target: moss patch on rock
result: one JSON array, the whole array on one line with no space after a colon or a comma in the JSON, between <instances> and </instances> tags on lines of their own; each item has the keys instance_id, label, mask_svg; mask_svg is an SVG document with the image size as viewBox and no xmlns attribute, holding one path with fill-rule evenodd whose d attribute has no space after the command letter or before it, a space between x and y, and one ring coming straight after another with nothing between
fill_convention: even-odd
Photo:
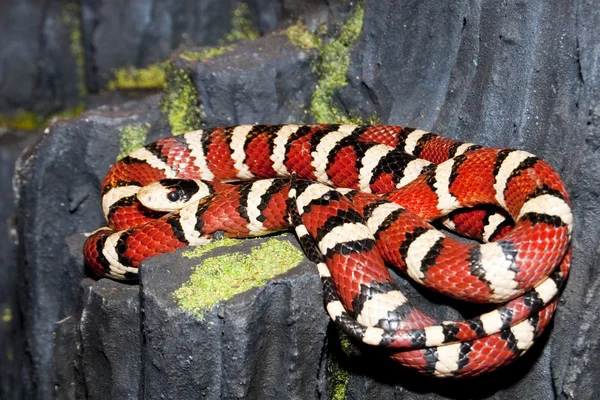
<instances>
[{"instance_id":1,"label":"moss patch on rock","mask_svg":"<svg viewBox=\"0 0 600 400\"><path fill-rule=\"evenodd\" d=\"M73 109L69 109L53 114L49 117L36 114L35 112L24 110L19 110L13 113L0 114L0 127L4 127L22 130L30 130L39 129L45 127L52 118L72 118L82 113L85 108L84 104L81 104Z\"/></svg>"},{"instance_id":2,"label":"moss patch on rock","mask_svg":"<svg viewBox=\"0 0 600 400\"><path fill-rule=\"evenodd\" d=\"M198 93L190 77L185 70L173 68L172 64L168 64L166 70L166 78L165 91L161 101L161 109L167 116L173 135L179 135L186 132L195 130L199 128L201 121L200 109L198 105Z\"/></svg>"},{"instance_id":3,"label":"moss patch on rock","mask_svg":"<svg viewBox=\"0 0 600 400\"><path fill-rule=\"evenodd\" d=\"M357 5L343 25L338 37L322 45L319 49L319 61L314 70L319 77L315 91L312 96L310 109L317 122L330 123L334 122L349 123L354 122L334 105L332 101L335 90L343 87L348 84L346 76L350 65L350 51L355 44L362 29L364 12L362 0Z\"/></svg>"},{"instance_id":4,"label":"moss patch on rock","mask_svg":"<svg viewBox=\"0 0 600 400\"><path fill-rule=\"evenodd\" d=\"M2 322L3 322L7 324L11 322L12 322L13 318L12 309L9 307L5 307L2 313L2 318L1 316Z\"/></svg>"},{"instance_id":5,"label":"moss patch on rock","mask_svg":"<svg viewBox=\"0 0 600 400\"><path fill-rule=\"evenodd\" d=\"M332 326L329 330L328 334L327 359L327 382L329 393L329 398L333 400L345 400L349 382L351 359L353 351L353 346L347 335L336 326Z\"/></svg>"},{"instance_id":6,"label":"moss patch on rock","mask_svg":"<svg viewBox=\"0 0 600 400\"><path fill-rule=\"evenodd\" d=\"M242 3L234 9L232 19L232 30L224 37L227 41L231 42L249 39L249 40L256 39L260 36L252 21L250 11L246 3Z\"/></svg>"},{"instance_id":7,"label":"moss patch on rock","mask_svg":"<svg viewBox=\"0 0 600 400\"><path fill-rule=\"evenodd\" d=\"M226 53L234 50L236 46L232 45L228 45L230 46L210 47L197 51L188 51L182 52L178 57L182 59L188 61L206 61L212 58Z\"/></svg>"},{"instance_id":8,"label":"moss patch on rock","mask_svg":"<svg viewBox=\"0 0 600 400\"><path fill-rule=\"evenodd\" d=\"M0 114L0 126L23 130L31 130L36 129L40 127L46 123L46 118L40 116L33 112L24 110L20 110L13 113L7 114Z\"/></svg>"},{"instance_id":9,"label":"moss patch on rock","mask_svg":"<svg viewBox=\"0 0 600 400\"><path fill-rule=\"evenodd\" d=\"M132 151L138 148L143 146L146 142L148 127L138 124L132 124L124 126L121 130L120 151L117 160L118 160L126 156Z\"/></svg>"},{"instance_id":10,"label":"moss patch on rock","mask_svg":"<svg viewBox=\"0 0 600 400\"><path fill-rule=\"evenodd\" d=\"M87 95L87 90L85 66L85 54L83 42L81 14L81 6L79 2L69 2L64 6L62 13L62 18L65 24L69 28L70 40L70 52L76 63L78 76L78 85L82 96Z\"/></svg>"},{"instance_id":11,"label":"moss patch on rock","mask_svg":"<svg viewBox=\"0 0 600 400\"><path fill-rule=\"evenodd\" d=\"M313 68L318 77L318 82L311 98L310 113L318 123L352 123L356 124L365 123L362 118L346 115L346 113L338 109L333 102L334 91L348 85L347 76L350 64L350 51L356 43L362 29L364 11L363 2L359 1L355 8L341 27L337 37L327 41L318 33L310 33L301 21L287 29L286 33L291 42L296 46L308 50L315 49L318 53L318 59ZM378 117L368 117L366 123L378 123Z\"/></svg>"},{"instance_id":12,"label":"moss patch on rock","mask_svg":"<svg viewBox=\"0 0 600 400\"><path fill-rule=\"evenodd\" d=\"M153 64L145 68L127 67L116 69L114 72L114 79L108 83L108 90L139 90L162 89L165 85L165 62Z\"/></svg>"},{"instance_id":13,"label":"moss patch on rock","mask_svg":"<svg viewBox=\"0 0 600 400\"><path fill-rule=\"evenodd\" d=\"M288 37L291 42L296 46L306 50L317 49L322 46L322 41L319 35L308 32L308 31L304 23L300 19L296 24L291 26L286 29L285 33Z\"/></svg>"},{"instance_id":14,"label":"moss patch on rock","mask_svg":"<svg viewBox=\"0 0 600 400\"><path fill-rule=\"evenodd\" d=\"M283 273L300 264L304 257L302 252L289 243L276 239L271 239L252 249L250 254L235 252L207 259L197 266L189 279L181 288L174 292L174 296L180 308L200 318L204 318L204 313L215 304L229 299L252 288L262 286L275 276Z\"/></svg>"}]
</instances>

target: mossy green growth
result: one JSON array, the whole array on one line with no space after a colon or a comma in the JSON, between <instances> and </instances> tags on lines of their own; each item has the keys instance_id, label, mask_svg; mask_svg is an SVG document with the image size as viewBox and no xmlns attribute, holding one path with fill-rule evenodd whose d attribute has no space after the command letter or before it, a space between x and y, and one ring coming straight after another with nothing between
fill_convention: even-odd
<instances>
[{"instance_id":1,"label":"mossy green growth","mask_svg":"<svg viewBox=\"0 0 600 400\"><path fill-rule=\"evenodd\" d=\"M79 2L70 2L65 5L62 14L62 18L65 24L70 29L70 51L77 65L78 81L81 95L83 96L87 94L87 89L85 67L85 55L83 42L81 14L81 6Z\"/></svg>"},{"instance_id":2,"label":"mossy green growth","mask_svg":"<svg viewBox=\"0 0 600 400\"><path fill-rule=\"evenodd\" d=\"M198 93L190 77L185 70L174 68L172 64L168 64L166 70L166 79L165 90L161 102L161 109L167 116L173 135L179 135L186 132L198 129L201 121L201 116L198 104Z\"/></svg>"},{"instance_id":3,"label":"mossy green growth","mask_svg":"<svg viewBox=\"0 0 600 400\"><path fill-rule=\"evenodd\" d=\"M2 320L4 323L8 323L12 322L13 318L12 309L9 307L5 307L2 314Z\"/></svg>"},{"instance_id":4,"label":"mossy green growth","mask_svg":"<svg viewBox=\"0 0 600 400\"><path fill-rule=\"evenodd\" d=\"M165 62L151 64L145 68L125 67L114 70L114 79L108 83L108 90L139 90L162 89L165 84Z\"/></svg>"},{"instance_id":5,"label":"mossy green growth","mask_svg":"<svg viewBox=\"0 0 600 400\"><path fill-rule=\"evenodd\" d=\"M336 348L329 347L327 361L327 381L330 395L329 398L333 400L345 400L349 381L350 374L345 365L350 356L352 345L347 335L342 332L339 328L335 328L336 337L332 339L329 334L330 340L328 346L336 346Z\"/></svg>"},{"instance_id":6,"label":"mossy green growth","mask_svg":"<svg viewBox=\"0 0 600 400\"><path fill-rule=\"evenodd\" d=\"M0 126L23 130L31 130L36 129L42 126L47 122L46 118L40 116L33 112L24 110L19 110L15 112L8 114L0 114Z\"/></svg>"},{"instance_id":7,"label":"mossy green growth","mask_svg":"<svg viewBox=\"0 0 600 400\"><path fill-rule=\"evenodd\" d=\"M234 50L236 46L232 45L227 46L213 47L208 48L198 51L186 51L180 54L179 57L180 58L187 61L205 61L217 56L221 55Z\"/></svg>"},{"instance_id":8,"label":"mossy green growth","mask_svg":"<svg viewBox=\"0 0 600 400\"><path fill-rule=\"evenodd\" d=\"M202 319L206 310L210 309L217 302L227 300L238 294L253 288L262 286L275 276L281 274L298 265L303 259L303 253L289 243L275 239L271 239L252 249L250 254L244 254L236 252L206 259L198 265L188 281L179 289L174 292L174 296L180 308Z\"/></svg>"},{"instance_id":9,"label":"mossy green growth","mask_svg":"<svg viewBox=\"0 0 600 400\"><path fill-rule=\"evenodd\" d=\"M232 30L224 37L227 41L231 42L248 39L256 39L260 36L251 19L250 11L246 3L242 3L234 9L232 19Z\"/></svg>"},{"instance_id":10,"label":"mossy green growth","mask_svg":"<svg viewBox=\"0 0 600 400\"><path fill-rule=\"evenodd\" d=\"M318 123L355 123L360 120L348 117L332 104L334 91L347 85L347 75L350 64L350 50L355 44L362 29L364 11L363 2L359 1L355 8L343 25L337 38L323 44L318 48L319 60L315 68L318 79L317 85L312 97L310 111Z\"/></svg>"},{"instance_id":11,"label":"mossy green growth","mask_svg":"<svg viewBox=\"0 0 600 400\"><path fill-rule=\"evenodd\" d=\"M295 46L308 50L320 48L323 44L319 35L308 32L306 27L300 19L296 24L291 26L287 28L285 32L289 39Z\"/></svg>"},{"instance_id":12,"label":"mossy green growth","mask_svg":"<svg viewBox=\"0 0 600 400\"><path fill-rule=\"evenodd\" d=\"M125 126L121 129L120 150L117 160L118 160L126 156L131 152L136 149L143 146L146 142L148 128L139 124L131 124Z\"/></svg>"},{"instance_id":13,"label":"mossy green growth","mask_svg":"<svg viewBox=\"0 0 600 400\"><path fill-rule=\"evenodd\" d=\"M328 382L331 400L345 400L348 386L349 376L349 372L345 369L336 364L328 363Z\"/></svg>"},{"instance_id":14,"label":"mossy green growth","mask_svg":"<svg viewBox=\"0 0 600 400\"><path fill-rule=\"evenodd\" d=\"M34 112L25 110L19 110L13 113L0 114L0 127L5 127L22 130L32 130L41 128L47 125L52 118L69 118L74 117L82 113L85 108L85 104L81 104L74 108L55 113L47 117L39 115Z\"/></svg>"}]
</instances>

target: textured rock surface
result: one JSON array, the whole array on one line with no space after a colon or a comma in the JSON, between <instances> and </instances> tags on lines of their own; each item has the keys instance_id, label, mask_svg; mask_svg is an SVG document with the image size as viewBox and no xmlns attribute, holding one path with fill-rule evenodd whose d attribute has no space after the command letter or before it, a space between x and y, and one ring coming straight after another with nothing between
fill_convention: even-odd
<instances>
[{"instance_id":1,"label":"textured rock surface","mask_svg":"<svg viewBox=\"0 0 600 400\"><path fill-rule=\"evenodd\" d=\"M203 126L230 125L244 123L295 123L306 119L306 109L317 79L311 70L311 62L314 62L314 55L291 44L286 35L274 34L240 44L231 51L203 62L199 60L187 60L180 57L180 53L174 56L174 67L188 72L194 76L193 81L199 96Z\"/></svg>"},{"instance_id":2,"label":"textured rock surface","mask_svg":"<svg viewBox=\"0 0 600 400\"><path fill-rule=\"evenodd\" d=\"M114 77L116 69L127 67L143 68L168 58L172 51L181 45L219 45L239 39L240 28L235 24L236 12L259 33L267 33L302 18L311 22L310 27L315 28L321 24L343 19L350 3L344 0L327 1L323 0L300 1L280 0L216 0L138 1L129 3L113 0L71 0L46 4L39 0L10 0L0 3L0 109L0 113L13 113L19 110L34 111L40 118L64 109L72 109L80 105L86 90L94 93L105 88ZM249 12L239 14L239 7L245 3Z\"/></svg>"},{"instance_id":3,"label":"textured rock surface","mask_svg":"<svg viewBox=\"0 0 600 400\"><path fill-rule=\"evenodd\" d=\"M79 36L73 36L73 31L79 31L79 7L77 1L63 1L50 4L39 0L10 0L0 2L0 114L25 109L45 115L62 109L75 107L80 103L82 90L84 89L82 71L83 54L77 54L77 49L82 49Z\"/></svg>"},{"instance_id":4,"label":"textured rock surface","mask_svg":"<svg viewBox=\"0 0 600 400\"><path fill-rule=\"evenodd\" d=\"M575 209L574 261L572 274L555 321L553 334L545 350L549 361L541 374L514 384L534 399L540 393L538 386L547 386L558 397L588 398L594 389L583 385L600 366L585 353L598 350L598 336L592 327L597 323L598 300L595 296L600 280L597 269L598 257L598 174L600 167L597 145L599 134L598 47L591 38L598 35L599 12L588 2L547 4L542 2L456 2L443 5L419 2L406 2L392 7L390 1L370 1L365 8L365 22L360 40L354 51L349 76L361 76L360 80L349 79L350 85L339 93L338 102L349 110L357 109L367 115L374 112L385 121L435 130L455 138L493 146L519 147L539 155L559 171L570 189ZM372 109L365 109L362 101L365 97L371 99ZM590 323L580 323L582 312Z\"/></svg>"},{"instance_id":5,"label":"textured rock surface","mask_svg":"<svg viewBox=\"0 0 600 400\"><path fill-rule=\"evenodd\" d=\"M18 383L20 379L17 366L22 362L23 353L22 344L19 340L19 333L20 318L17 300L18 288L18 273L16 260L17 246L17 235L15 223L15 212L12 185L12 179L16 161L21 151L27 146L32 144L41 134L36 132L20 132L4 130L0 132L0 204L3 204L0 208L0 366L0 393L7 392Z\"/></svg>"},{"instance_id":6,"label":"textured rock surface","mask_svg":"<svg viewBox=\"0 0 600 400\"><path fill-rule=\"evenodd\" d=\"M165 60L174 49L181 44L190 43L215 45L224 40L226 34L233 28L231 23L234 8L242 3L241 0L177 1L142 1L125 4L117 0L83 0L83 21L87 66L87 79L90 90L95 91L104 88L113 77L114 69L127 66L143 67Z\"/></svg>"},{"instance_id":7,"label":"textured rock surface","mask_svg":"<svg viewBox=\"0 0 600 400\"><path fill-rule=\"evenodd\" d=\"M140 285L127 285L107 280L94 281L87 279L81 281L78 294L62 304L65 309L77 303L55 327L54 358L56 394L58 398L76 399L85 396L89 398L188 398L207 397L256 398L265 396L275 398L312 398L316 392L319 382L318 376L328 319L322 306L320 281L312 265L306 262L273 280L264 286L244 293L206 313L202 320L178 309L172 293L188 280L194 268L206 258L232 252L246 252L271 238L260 238L246 241L231 247L214 249L198 259L181 257L182 251L148 260L143 266ZM67 239L67 266L77 271L83 263L81 247L85 238L80 234ZM293 236L288 234L274 239L295 243Z\"/></svg>"},{"instance_id":8,"label":"textured rock surface","mask_svg":"<svg viewBox=\"0 0 600 400\"><path fill-rule=\"evenodd\" d=\"M320 281L311 264L306 262L258 289L253 289L206 313L204 322L179 310L173 298L173 292L189 279L191 269L203 260L183 258L177 253L158 257L145 263L141 281L141 300L145 310L143 325L143 367L144 393L147 398L159 398L159 393L169 398L195 398L199 396L210 398L312 398L315 394L318 382L318 373L328 318L322 306ZM233 252L246 252L271 238L251 239L233 247L217 248L202 258ZM284 235L277 239L295 242L293 235ZM172 338L186 338L180 341Z\"/></svg>"},{"instance_id":9,"label":"textured rock surface","mask_svg":"<svg viewBox=\"0 0 600 400\"><path fill-rule=\"evenodd\" d=\"M573 3L462 1L442 5L436 1L402 2L367 0L362 33L352 51L348 86L335 91L334 102L341 109L360 116L378 116L382 122L416 126L485 145L519 147L537 154L552 164L568 183L575 206L574 266L550 336L523 359L500 374L467 382L436 382L411 375L383 361L380 354L358 347L343 364L350 371L346 392L348 398L417 399L455 398L466 391L474 398L592 398L600 389L596 378L600 365L596 355L600 347L597 327L600 304L595 295L599 288L598 259L600 144L600 50L597 45L600 23L600 12L591 0ZM310 352L304 362L316 381L310 394L301 393L300 378L284 389L262 372L266 367L257 361L262 352L243 352L242 362L221 370L207 369L207 375L186 376L188 369L182 368L178 380L161 380L156 368L168 375L187 361L180 354L206 356L206 351L184 342L168 344L176 348L161 354L167 342L160 338L184 334L198 341L202 325L183 316L169 302L168 292L149 282L151 276L172 283L183 276L167 278L161 265L175 265L176 255L148 261L148 280L141 288L147 325L136 315L130 323L124 321L135 314L137 288L106 282L80 281L76 248L83 238L69 235L94 229L102 220L97 196L100 180L118 153L119 133L125 125L148 125L148 142L168 134L170 130L157 105L157 97L119 107L106 107L69 122L56 122L34 151L25 156L18 176L20 245L19 276L20 309L29 311L21 316L26 357L22 358L23 388L15 388L15 396L77 398L80 394L107 396L107 379L115 396L156 395L160 391L186 396L186 382L207 394L224 393L233 396L258 393L263 389L284 390L288 396L326 398L332 394L325 381L329 364ZM310 96L283 91L275 97L261 95L260 110L218 94L240 92L248 97L265 92L269 71L285 71L281 64L297 68L299 73L282 87L292 91L298 78L314 83L310 62L297 49L289 50L294 64L276 52L248 43L248 55L241 48L204 64L177 64L191 73L207 123L262 122L286 122L281 99L300 99L294 107L308 109ZM140 348L140 388L124 388L122 374L132 374L137 361L128 362L128 372L105 360L116 360L115 347L108 346L115 334L103 329L111 323L129 328L121 346L136 346L133 330L152 328L144 337L155 345ZM217 316L208 317L232 329L254 324L241 309L249 303L269 309L269 315L281 316L287 309L247 298L227 306L220 314L240 319L240 325L229 325ZM274 284L266 286L263 296L287 296L286 289ZM222 361L235 341L224 337L217 343ZM425 309L440 302L434 295L420 302ZM239 339L244 351L254 349L251 337ZM321 307L313 285L307 300ZM446 306L437 312L442 316L457 316ZM293 279L315 279L304 270ZM326 324L320 321L313 332L325 332ZM122 304L123 315L114 315L116 304ZM265 38L256 43L270 43L278 38ZM271 342L268 349L279 349L280 343ZM404 287L414 295L417 291L405 283ZM257 63L239 62L258 57ZM166 316L172 323L159 325ZM295 2L284 2L284 11ZM129 354L138 361L136 349Z\"/></svg>"},{"instance_id":10,"label":"textured rock surface","mask_svg":"<svg viewBox=\"0 0 600 400\"><path fill-rule=\"evenodd\" d=\"M18 285L20 309L28 311L22 316L23 341L29 356L24 360L22 381L28 397L51 398L54 389L52 333L55 323L67 317L76 307L77 287L83 275L83 269L73 270L71 265L66 265L64 256L65 238L73 233L90 231L101 225L103 220L97 199L100 182L108 167L116 158L119 151L120 132L124 126L133 125L148 127L148 140L155 140L169 132L162 119L157 104L158 98L152 97L146 100L115 107L105 106L72 121L56 121L33 150L24 155L15 180L20 194L18 205L18 229L20 233L20 250L18 260Z\"/></svg>"},{"instance_id":11,"label":"textured rock surface","mask_svg":"<svg viewBox=\"0 0 600 400\"><path fill-rule=\"evenodd\" d=\"M260 33L267 33L299 18L307 19L313 21L315 27L322 23L342 18L348 7L348 1L340 0L329 1L319 0L302 1L278 0L209 0L199 1L187 0L169 1L165 0L138 2L126 5L117 0L83 0L83 33L85 42L87 82L91 91L96 91L105 87L112 78L115 69L128 66L143 67L167 59L172 51L181 45L221 45L240 38L234 31L239 30L234 20L241 4L247 3L249 12L241 15Z\"/></svg>"}]
</instances>

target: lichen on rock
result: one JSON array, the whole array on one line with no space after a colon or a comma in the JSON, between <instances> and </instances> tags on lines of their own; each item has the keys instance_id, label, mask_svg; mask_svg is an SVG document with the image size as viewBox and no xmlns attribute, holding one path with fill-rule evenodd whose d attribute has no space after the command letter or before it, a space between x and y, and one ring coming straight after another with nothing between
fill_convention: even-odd
<instances>
[{"instance_id":1,"label":"lichen on rock","mask_svg":"<svg viewBox=\"0 0 600 400\"><path fill-rule=\"evenodd\" d=\"M218 256L208 258L198 265L188 281L173 294L180 308L191 313L199 318L203 318L206 310L212 307L215 303L229 299L252 288L262 286L275 276L283 273L300 264L304 257L302 252L289 243L273 238L252 249L250 254L231 252ZM228 246L236 243L237 241L228 240L221 244ZM221 241L217 241L213 248L218 246Z\"/></svg>"},{"instance_id":2,"label":"lichen on rock","mask_svg":"<svg viewBox=\"0 0 600 400\"><path fill-rule=\"evenodd\" d=\"M146 142L148 127L138 124L131 124L123 127L121 130L120 149L118 157L117 155L117 160L123 158L135 149L143 146Z\"/></svg>"},{"instance_id":3,"label":"lichen on rock","mask_svg":"<svg viewBox=\"0 0 600 400\"><path fill-rule=\"evenodd\" d=\"M347 74L350 64L350 52L359 37L362 28L364 12L362 0L356 4L355 8L343 25L337 38L324 43L318 48L319 54L319 60L315 67L315 71L319 77L317 85L312 97L310 110L316 121L322 123L332 123L336 122L349 123L356 122L336 107L332 102L335 89L341 88L347 85Z\"/></svg>"},{"instance_id":4,"label":"lichen on rock","mask_svg":"<svg viewBox=\"0 0 600 400\"><path fill-rule=\"evenodd\" d=\"M62 14L63 21L68 27L70 31L70 52L77 65L77 74L79 75L77 78L81 96L85 96L87 94L87 90L85 66L85 51L83 42L81 13L81 4L78 2L69 2L64 6Z\"/></svg>"},{"instance_id":5,"label":"lichen on rock","mask_svg":"<svg viewBox=\"0 0 600 400\"><path fill-rule=\"evenodd\" d=\"M322 46L322 42L321 38L318 34L312 33L308 31L306 25L300 19L297 23L288 27L285 32L288 37L293 44L298 47L302 48L306 50L317 49Z\"/></svg>"},{"instance_id":6,"label":"lichen on rock","mask_svg":"<svg viewBox=\"0 0 600 400\"><path fill-rule=\"evenodd\" d=\"M32 111L22 110L22 109L12 113L0 114L0 127L7 127L22 130L33 130L42 128L47 125L50 120L54 118L71 118L81 114L84 110L86 106L82 103L74 108L65 110L46 116L40 115Z\"/></svg>"},{"instance_id":7,"label":"lichen on rock","mask_svg":"<svg viewBox=\"0 0 600 400\"><path fill-rule=\"evenodd\" d=\"M178 57L187 61L206 61L212 58L226 53L234 50L236 46L232 45L228 45L229 46L208 47L200 50L194 51L191 50L182 52Z\"/></svg>"},{"instance_id":8,"label":"lichen on rock","mask_svg":"<svg viewBox=\"0 0 600 400\"><path fill-rule=\"evenodd\" d=\"M114 72L114 79L108 83L108 90L139 90L162 89L165 84L165 62L161 63L156 63L144 68L138 68L130 66L116 69Z\"/></svg>"},{"instance_id":9,"label":"lichen on rock","mask_svg":"<svg viewBox=\"0 0 600 400\"><path fill-rule=\"evenodd\" d=\"M232 42L249 39L249 40L256 39L260 36L259 31L255 28L251 18L249 9L247 3L242 3L234 9L232 20L232 29L225 37L227 41Z\"/></svg>"},{"instance_id":10,"label":"lichen on rock","mask_svg":"<svg viewBox=\"0 0 600 400\"><path fill-rule=\"evenodd\" d=\"M171 129L173 135L179 135L199 128L201 120L200 109L198 105L198 93L190 77L185 70L175 68L169 63L166 68L166 79L164 95L161 101L161 109L167 116Z\"/></svg>"},{"instance_id":11,"label":"lichen on rock","mask_svg":"<svg viewBox=\"0 0 600 400\"><path fill-rule=\"evenodd\" d=\"M318 123L352 123L356 124L365 123L364 119L354 116L350 116L336 106L333 102L334 91L348 85L347 76L350 65L350 51L355 44L361 32L364 13L362 1L357 3L354 9L340 28L339 34L334 39L329 39L324 36L324 32L310 33L304 23L300 20L295 24L287 28L285 32L291 42L296 46L306 50L316 49L319 57L312 68L319 78L311 99L310 113ZM379 122L379 118L375 116L366 117L366 122L372 124Z\"/></svg>"}]
</instances>

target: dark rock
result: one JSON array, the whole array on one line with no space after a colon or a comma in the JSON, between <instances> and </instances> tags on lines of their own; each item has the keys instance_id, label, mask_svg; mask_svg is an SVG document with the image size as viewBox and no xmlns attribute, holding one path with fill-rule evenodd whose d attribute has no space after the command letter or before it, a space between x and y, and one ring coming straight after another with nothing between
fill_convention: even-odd
<instances>
[{"instance_id":1,"label":"dark rock","mask_svg":"<svg viewBox=\"0 0 600 400\"><path fill-rule=\"evenodd\" d=\"M351 1L343 0L308 0L304 1L286 0L246 0L249 8L252 12L253 19L261 32L270 32L285 25L302 20L306 23L312 32L322 24L328 25L342 22L352 8L353 4Z\"/></svg>"},{"instance_id":2,"label":"dark rock","mask_svg":"<svg viewBox=\"0 0 600 400\"><path fill-rule=\"evenodd\" d=\"M141 364L139 288L135 285L124 285L108 280L94 281L90 279L81 280L83 260L82 247L86 236L79 234L67 238L65 261L67 274L70 270L74 278L62 281L70 281L72 287L63 289L60 313L67 316L56 322L54 333L54 363L55 395L59 399L102 398L136 398L138 393Z\"/></svg>"},{"instance_id":3,"label":"dark rock","mask_svg":"<svg viewBox=\"0 0 600 400\"><path fill-rule=\"evenodd\" d=\"M193 268L206 258L233 252L246 253L267 240L285 240L298 245L290 234L275 239L267 238L252 239L228 248L218 248L198 259L181 258L181 251L157 257L146 262L141 269L141 295L144 312L143 328L144 394L148 399L163 396L182 399L202 397L211 398L311 398L315 395L318 381L317 377L328 319L322 305L320 280L315 272L314 266L307 262L274 279L263 287L248 291L206 313L203 321L179 309L174 301L173 292L189 279Z\"/></svg>"},{"instance_id":4,"label":"dark rock","mask_svg":"<svg viewBox=\"0 0 600 400\"><path fill-rule=\"evenodd\" d=\"M126 7L121 2L110 0L83 0L83 28L86 57L87 83L90 90L94 92L104 88L113 77L116 69L129 66L144 67L167 59L172 51L180 46L210 46L221 45L245 38L243 24L249 24L257 34L265 34L301 19L311 22L309 27L315 29L320 25L343 20L347 12L351 7L350 2L342 0L329 1L319 0L304 1L274 0L214 0L198 2L189 0L142 2ZM241 28L236 20L243 21Z\"/></svg>"},{"instance_id":5,"label":"dark rock","mask_svg":"<svg viewBox=\"0 0 600 400\"><path fill-rule=\"evenodd\" d=\"M77 107L81 101L85 88L83 73L83 50L80 33L80 9L78 3L74 1L53 2L47 5L41 0L8 0L0 3L0 114L9 114L24 109L45 116L57 111Z\"/></svg>"},{"instance_id":6,"label":"dark rock","mask_svg":"<svg viewBox=\"0 0 600 400\"><path fill-rule=\"evenodd\" d=\"M176 53L173 58L174 69L189 72L198 94L201 107L202 123L207 126L232 125L243 123L295 123L306 120L306 109L317 80L310 67L315 54L292 45L286 35L274 34L241 44L231 51L207 60L190 60L181 57L181 52ZM184 51L192 53L199 49L191 48Z\"/></svg>"},{"instance_id":7,"label":"dark rock","mask_svg":"<svg viewBox=\"0 0 600 400\"><path fill-rule=\"evenodd\" d=\"M9 391L5 388L20 390L21 380L17 366L21 364L24 353L24 345L18 334L20 322L20 314L17 300L19 275L16 262L17 244L17 235L15 223L15 212L12 179L16 161L21 151L39 138L41 132L21 132L5 130L0 132L0 204L3 204L0 208L0 363L3 367L0 371L0 386L2 392Z\"/></svg>"},{"instance_id":8,"label":"dark rock","mask_svg":"<svg viewBox=\"0 0 600 400\"><path fill-rule=\"evenodd\" d=\"M120 284L109 280L92 281L84 279L81 283L81 298L82 314L77 326L80 337L79 355L80 359L80 374L83 380L86 398L94 399L115 398L137 398L140 389L141 367L141 345L139 291L137 286Z\"/></svg>"},{"instance_id":9,"label":"dark rock","mask_svg":"<svg viewBox=\"0 0 600 400\"><path fill-rule=\"evenodd\" d=\"M116 106L100 108L72 121L58 120L51 125L35 148L23 155L16 173L15 184L19 194L17 203L19 242L17 289L20 309L26 311L22 316L21 332L28 355L22 367L22 379L27 390L24 397L51 398L54 389L52 332L56 322L71 316L78 304L77 291L73 289L84 276L83 265L74 270L72 265L65 262L64 252L65 238L77 232L91 231L103 223L98 194L101 180L119 152L119 143L122 129L126 126L138 126L147 129L148 140L156 140L170 131L162 119L156 96L142 101Z\"/></svg>"},{"instance_id":10,"label":"dark rock","mask_svg":"<svg viewBox=\"0 0 600 400\"><path fill-rule=\"evenodd\" d=\"M106 87L108 82L113 78L115 69L128 66L143 67L167 59L171 52L181 44L190 43L201 45L214 45L224 41L226 34L232 30L233 10L241 4L241 0L213 0L200 2L187 0L174 1L141 1L124 7L123 2L110 0L98 1L83 0L84 35L86 54L87 79L90 90L95 91Z\"/></svg>"}]
</instances>

